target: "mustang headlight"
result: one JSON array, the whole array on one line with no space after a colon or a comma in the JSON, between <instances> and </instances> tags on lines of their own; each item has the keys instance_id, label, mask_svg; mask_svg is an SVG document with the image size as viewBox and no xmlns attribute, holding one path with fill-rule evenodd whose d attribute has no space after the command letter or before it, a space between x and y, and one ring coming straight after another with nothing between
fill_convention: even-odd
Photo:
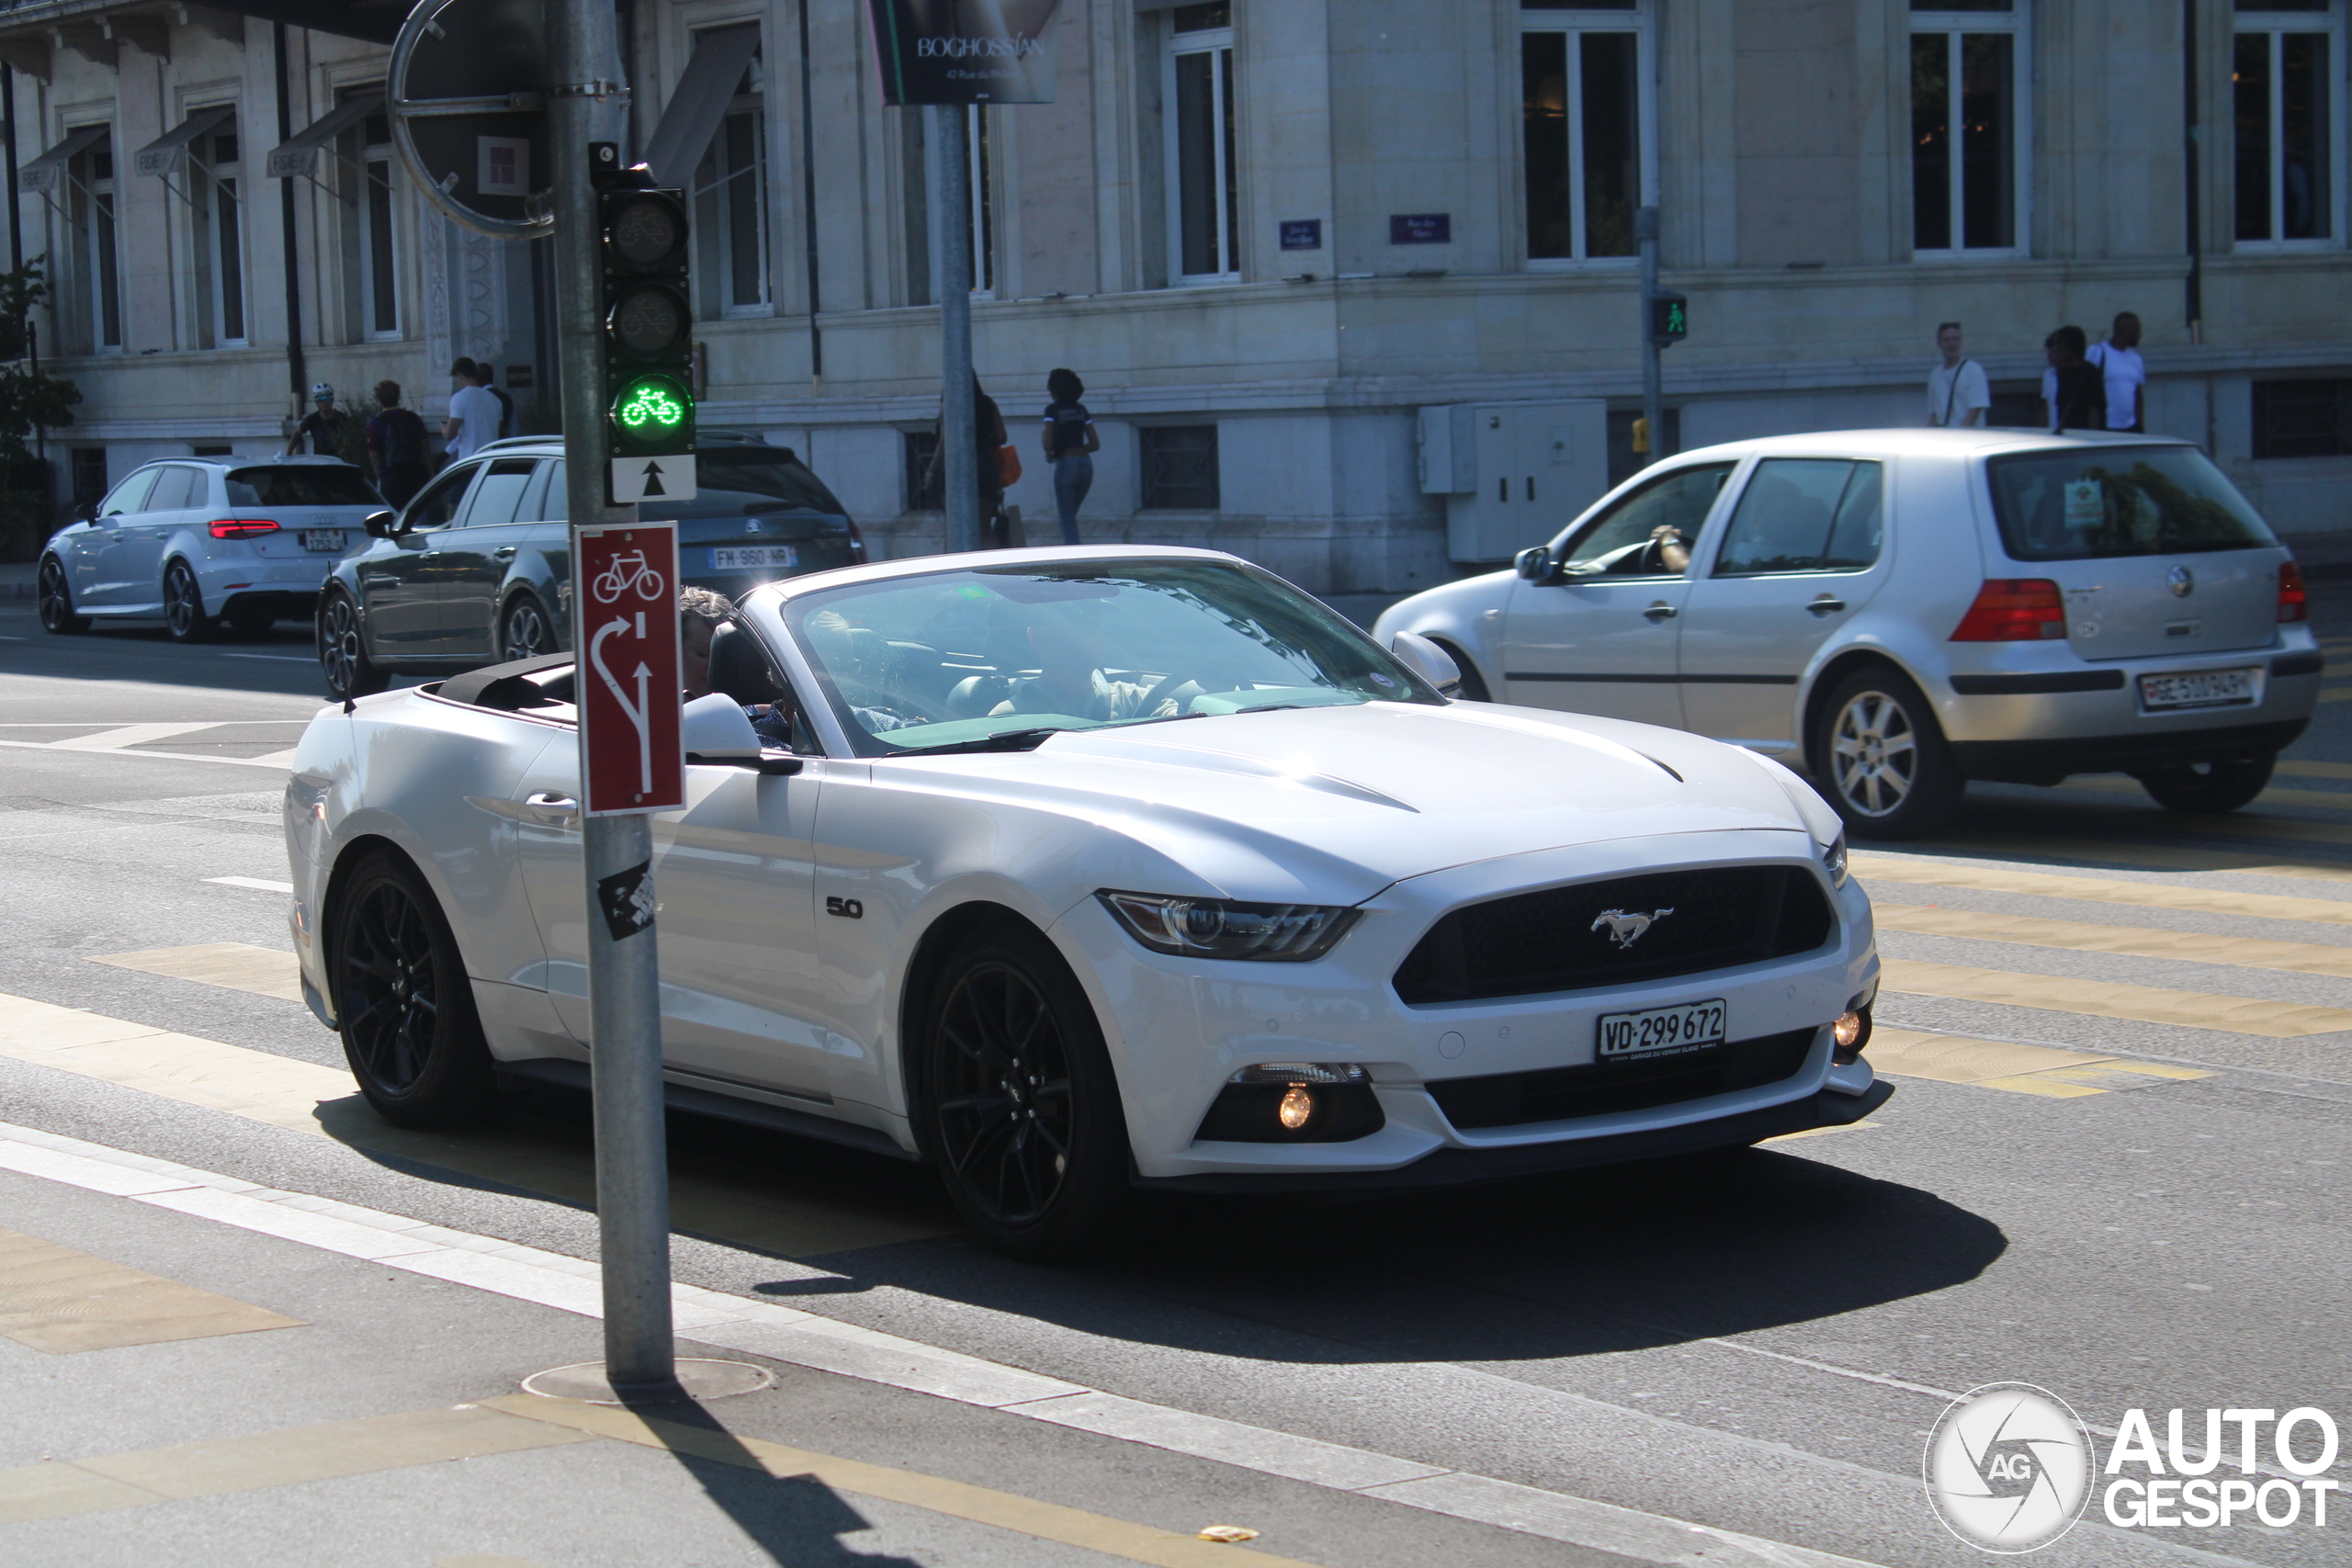
<instances>
[{"instance_id":1,"label":"mustang headlight","mask_svg":"<svg viewBox=\"0 0 2352 1568\"><path fill-rule=\"evenodd\" d=\"M1823 863L1834 888L1842 888L1849 880L1849 856L1847 837L1842 828L1833 841L1820 849Z\"/></svg>"},{"instance_id":2,"label":"mustang headlight","mask_svg":"<svg viewBox=\"0 0 2352 1568\"><path fill-rule=\"evenodd\" d=\"M1356 919L1358 910L1342 907L1250 903L1104 890L1097 897L1144 946L1164 954L1226 959L1300 962L1316 959L1330 949Z\"/></svg>"}]
</instances>

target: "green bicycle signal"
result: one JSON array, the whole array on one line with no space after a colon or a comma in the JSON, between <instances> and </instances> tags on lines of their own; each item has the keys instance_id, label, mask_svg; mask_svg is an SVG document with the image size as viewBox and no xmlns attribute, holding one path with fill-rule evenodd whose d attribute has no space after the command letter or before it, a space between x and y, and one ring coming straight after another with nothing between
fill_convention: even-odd
<instances>
[{"instance_id":1,"label":"green bicycle signal","mask_svg":"<svg viewBox=\"0 0 2352 1568\"><path fill-rule=\"evenodd\" d=\"M619 444L639 452L661 455L691 449L682 442L691 442L695 408L691 393L674 378L649 373L625 380L611 404L610 416Z\"/></svg>"}]
</instances>

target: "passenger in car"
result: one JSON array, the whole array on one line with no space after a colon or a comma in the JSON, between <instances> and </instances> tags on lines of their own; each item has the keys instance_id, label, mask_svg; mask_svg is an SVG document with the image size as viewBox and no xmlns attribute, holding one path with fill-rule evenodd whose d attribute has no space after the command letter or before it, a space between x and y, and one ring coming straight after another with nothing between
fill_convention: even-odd
<instances>
[{"instance_id":1,"label":"passenger in car","mask_svg":"<svg viewBox=\"0 0 2352 1568\"><path fill-rule=\"evenodd\" d=\"M681 624L681 671L684 700L689 701L711 694L711 658L713 638L718 628L735 619L736 606L725 597L708 589L689 585L680 590L678 602Z\"/></svg>"},{"instance_id":2,"label":"passenger in car","mask_svg":"<svg viewBox=\"0 0 2352 1568\"><path fill-rule=\"evenodd\" d=\"M1049 606L1055 614L1039 615L1027 626L1027 641L1039 667L1038 675L1012 680L1010 695L992 709L992 715L1054 714L1106 722L1175 716L1181 709L1172 694L1150 701L1159 687L1110 679L1101 668L1102 649L1102 604L1097 600Z\"/></svg>"}]
</instances>

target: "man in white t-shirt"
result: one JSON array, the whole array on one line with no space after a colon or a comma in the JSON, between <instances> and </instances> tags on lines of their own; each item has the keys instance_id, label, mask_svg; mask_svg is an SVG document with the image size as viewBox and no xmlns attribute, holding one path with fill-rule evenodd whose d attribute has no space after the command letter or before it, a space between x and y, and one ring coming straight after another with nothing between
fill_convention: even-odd
<instances>
[{"instance_id":1,"label":"man in white t-shirt","mask_svg":"<svg viewBox=\"0 0 2352 1568\"><path fill-rule=\"evenodd\" d=\"M1989 384L1983 367L1972 359L1962 358L1962 335L1960 322L1940 323L1936 337L1942 362L1932 370L1928 386L1928 423L1932 426L1975 427L1984 423L1990 410Z\"/></svg>"},{"instance_id":2,"label":"man in white t-shirt","mask_svg":"<svg viewBox=\"0 0 2352 1568\"><path fill-rule=\"evenodd\" d=\"M2142 396L2146 378L2144 362L2136 346L2142 337L2142 324L2135 313L2126 311L2115 316L2109 341L2091 347L2085 355L2087 362L2102 368L2106 385L2108 428L2114 431L2144 432L2144 413Z\"/></svg>"},{"instance_id":3,"label":"man in white t-shirt","mask_svg":"<svg viewBox=\"0 0 2352 1568\"><path fill-rule=\"evenodd\" d=\"M486 378L470 358L460 358L451 368L455 385L449 414L442 429L448 457L453 461L465 458L497 438L503 410L496 397L482 383Z\"/></svg>"}]
</instances>

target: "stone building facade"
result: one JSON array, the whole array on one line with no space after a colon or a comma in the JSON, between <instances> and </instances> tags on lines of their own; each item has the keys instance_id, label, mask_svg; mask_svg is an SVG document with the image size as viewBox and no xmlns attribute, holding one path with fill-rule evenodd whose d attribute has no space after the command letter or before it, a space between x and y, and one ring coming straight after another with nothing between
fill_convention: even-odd
<instances>
[{"instance_id":1,"label":"stone building facade","mask_svg":"<svg viewBox=\"0 0 2352 1568\"><path fill-rule=\"evenodd\" d=\"M1922 422L1935 325L1956 319L1994 380L1997 423L2033 423L2045 333L2135 310L2146 325L2148 428L2205 444L2284 532L2352 528L2352 324L2346 318L2346 0L1063 0L1056 103L972 110L977 366L1029 457L1012 499L1035 525L1054 510L1033 433L1049 368L1078 370L1104 441L1082 524L1088 537L1231 547L1322 592L1406 592L1464 570L1420 458L1421 410L1487 402L1605 404L1611 474L1627 473L1639 382L1633 209L1659 207L1666 284L1691 299L1692 334L1665 358L1669 434L1686 447L1753 434ZM13 68L23 252L47 257L61 291L42 327L48 362L84 388L79 423L51 437L62 486L89 487L159 454L281 448L301 379L356 392L389 376L437 420L458 353L495 363L528 428L552 367L539 247L474 239L430 213L386 144L379 95L396 6L305 0L209 6L141 0L31 0L0 10L0 59ZM888 554L938 547L917 461L937 410L937 333L921 115L883 106L865 0L623 0L637 150L695 192L705 423L753 429L802 450ZM1540 498L1529 536L1565 521L1583 491Z\"/></svg>"}]
</instances>

